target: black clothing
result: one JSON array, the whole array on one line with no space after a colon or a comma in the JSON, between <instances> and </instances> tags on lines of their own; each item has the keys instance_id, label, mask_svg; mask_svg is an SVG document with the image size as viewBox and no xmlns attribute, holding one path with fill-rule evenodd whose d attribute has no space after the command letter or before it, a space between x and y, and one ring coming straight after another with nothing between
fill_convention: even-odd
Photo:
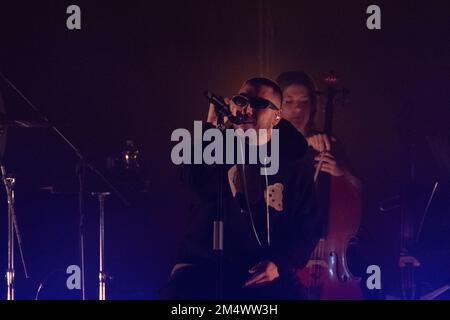
<instances>
[{"instance_id":1,"label":"black clothing","mask_svg":"<svg viewBox=\"0 0 450 320\"><path fill-rule=\"evenodd\" d=\"M218 186L220 180L223 191L222 198L224 217L224 243L223 258L224 264L242 276L233 278L241 280L250 277L248 270L260 261L271 260L277 265L280 277L275 283L281 283L292 275L294 270L305 265L320 236L322 220L317 212L315 192L311 164L306 161L304 157L307 147L306 139L284 118L275 128L279 130L279 171L273 175L260 175L261 164L213 165L200 164L184 165L182 169L182 179L193 193L194 202L192 207L187 234L177 253L177 262L198 265L213 265L215 261L215 253L213 249L213 225L218 208ZM267 207L269 216L270 240L267 231ZM269 152L272 142L273 138L268 144ZM268 197L268 207L264 199ZM205 129L213 127L208 124ZM178 271L184 273L189 273L189 271Z\"/></svg>"}]
</instances>

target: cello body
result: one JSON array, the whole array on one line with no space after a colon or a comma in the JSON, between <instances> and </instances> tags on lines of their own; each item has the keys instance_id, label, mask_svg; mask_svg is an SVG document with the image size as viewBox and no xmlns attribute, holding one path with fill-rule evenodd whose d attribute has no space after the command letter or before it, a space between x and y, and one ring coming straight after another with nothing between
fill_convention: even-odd
<instances>
[{"instance_id":1,"label":"cello body","mask_svg":"<svg viewBox=\"0 0 450 320\"><path fill-rule=\"evenodd\" d=\"M362 299L362 292L360 286L360 279L352 275L347 264L347 249L351 240L357 232L359 228L361 217L361 198L357 189L342 177L332 177L331 182L331 190L339 190L339 192L330 192L330 207L326 237L321 239L317 245L306 267L297 271L297 275L303 285L306 287L308 299L317 300L355 300Z\"/></svg>"},{"instance_id":2,"label":"cello body","mask_svg":"<svg viewBox=\"0 0 450 320\"><path fill-rule=\"evenodd\" d=\"M323 237L318 243L305 267L297 271L297 276L306 289L308 299L317 300L357 300L363 298L360 286L360 279L352 275L347 264L347 249L351 241L357 234L361 221L362 203L360 189L344 177L338 177L322 172L317 187L319 195L319 205L327 217L327 222ZM338 92L335 87L336 79L333 75L328 80L327 101L325 108L325 121L324 132L331 136L332 121L335 97Z\"/></svg>"}]
</instances>

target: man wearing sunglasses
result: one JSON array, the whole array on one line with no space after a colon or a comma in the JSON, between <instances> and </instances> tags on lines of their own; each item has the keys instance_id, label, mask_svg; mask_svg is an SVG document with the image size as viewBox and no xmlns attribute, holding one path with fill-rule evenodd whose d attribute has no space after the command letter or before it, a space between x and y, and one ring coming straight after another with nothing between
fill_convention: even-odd
<instances>
[{"instance_id":1,"label":"man wearing sunglasses","mask_svg":"<svg viewBox=\"0 0 450 320\"><path fill-rule=\"evenodd\" d=\"M271 82L271 80L262 78L254 78L244 83L238 94L229 99L224 99L229 103L231 113L241 119L242 124L234 124L234 129L243 129L244 131L248 129L253 129L257 132L261 129L267 130L268 135L266 140L270 140L272 128L279 122L281 111L281 96L278 91L278 86L274 88L276 84ZM210 105L207 122L216 126L217 124L217 117L215 111L214 105ZM265 143L261 140L260 144Z\"/></svg>"},{"instance_id":2,"label":"man wearing sunglasses","mask_svg":"<svg viewBox=\"0 0 450 320\"><path fill-rule=\"evenodd\" d=\"M298 299L302 297L302 289L294 274L295 269L306 263L320 235L321 218L317 215L312 170L302 158L307 149L306 139L287 121L280 118L283 93L276 83L266 78L253 78L246 81L235 96L230 99L225 99L235 120L234 129L250 130L266 130L267 135L257 137L256 145L279 143L280 169L273 175L260 175L265 164L185 165L182 171L182 179L193 193L194 199L187 233L178 251L176 264L172 271L169 283L162 293L163 299L217 299L217 251L213 250L213 227L218 207L223 208L223 248L221 281L223 290L219 296L228 299ZM211 104L204 129L217 127L216 112ZM279 140L271 139L275 125L279 133ZM219 198L218 185L222 185L222 193Z\"/></svg>"}]
</instances>

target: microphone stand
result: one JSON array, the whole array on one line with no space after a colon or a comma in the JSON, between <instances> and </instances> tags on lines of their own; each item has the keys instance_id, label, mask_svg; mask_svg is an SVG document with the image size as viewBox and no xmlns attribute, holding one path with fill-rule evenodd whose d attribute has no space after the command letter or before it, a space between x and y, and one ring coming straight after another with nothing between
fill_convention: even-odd
<instances>
[{"instance_id":1,"label":"microphone stand","mask_svg":"<svg viewBox=\"0 0 450 320\"><path fill-rule=\"evenodd\" d=\"M104 254L105 250L104 241L104 212L105 214L104 207L105 197L111 194L108 192L92 192L91 195L97 197L99 202L99 300L106 300L106 282L107 276L104 269L105 262L104 261Z\"/></svg>"},{"instance_id":2,"label":"microphone stand","mask_svg":"<svg viewBox=\"0 0 450 320\"><path fill-rule=\"evenodd\" d=\"M85 169L87 168L102 180L102 181L127 207L131 205L118 189L114 187L110 181L91 163L86 159L77 146L73 143L52 123L49 120L7 77L5 77L1 71L0 76L39 116L72 150L78 159L79 161L77 167L77 173L79 181L79 214L80 216L79 231L80 261L81 277L81 294L82 300L86 300L85 273L85 248L84 243L85 229L84 231L85 223L84 196L85 180L84 182Z\"/></svg>"},{"instance_id":3,"label":"microphone stand","mask_svg":"<svg viewBox=\"0 0 450 320\"><path fill-rule=\"evenodd\" d=\"M15 290L14 288L15 284L14 249L15 243L14 234L15 232L17 238L19 249L26 278L29 278L26 266L22 249L22 243L21 236L19 230L15 213L15 208L14 204L15 200L15 179L12 175L7 175L4 166L0 164L1 173L3 182L6 190L8 207L8 258L6 275L5 276L7 284L7 300L15 300Z\"/></svg>"},{"instance_id":4,"label":"microphone stand","mask_svg":"<svg viewBox=\"0 0 450 320\"><path fill-rule=\"evenodd\" d=\"M225 164L222 164L219 169L218 189L218 198L216 218L213 227L213 250L215 251L216 265L216 296L217 300L223 300L223 252L224 230L224 222L223 183L225 175ZM211 92L205 90L204 94L210 103L214 105L217 118L217 127L221 132L223 138L226 128L224 122L224 117L227 117L232 123L237 124L242 123L242 117L241 113L236 116L232 115L227 104L223 100L221 97L217 96Z\"/></svg>"},{"instance_id":5,"label":"microphone stand","mask_svg":"<svg viewBox=\"0 0 450 320\"><path fill-rule=\"evenodd\" d=\"M224 222L223 186L223 182L225 166L223 163L219 168L218 191L218 198L216 218L214 222L213 233L213 250L215 251L216 259L216 300L223 300L223 251L224 229ZM217 126L219 130L221 130L223 137L223 132L225 129L224 122L224 118L222 113L217 111L217 108L215 108L217 117Z\"/></svg>"}]
</instances>

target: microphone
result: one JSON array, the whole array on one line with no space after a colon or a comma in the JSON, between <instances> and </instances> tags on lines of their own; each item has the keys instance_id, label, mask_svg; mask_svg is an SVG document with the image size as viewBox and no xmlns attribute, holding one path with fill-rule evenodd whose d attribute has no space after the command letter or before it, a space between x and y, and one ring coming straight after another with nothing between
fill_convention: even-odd
<instances>
[{"instance_id":1,"label":"microphone","mask_svg":"<svg viewBox=\"0 0 450 320\"><path fill-rule=\"evenodd\" d=\"M204 94L208 101L214 105L216 113L218 113L222 116L226 116L233 124L242 124L243 122L243 117L242 113L238 111L236 116L235 116L230 112L229 107L224 101L222 97L218 96L211 92L206 90Z\"/></svg>"}]
</instances>

